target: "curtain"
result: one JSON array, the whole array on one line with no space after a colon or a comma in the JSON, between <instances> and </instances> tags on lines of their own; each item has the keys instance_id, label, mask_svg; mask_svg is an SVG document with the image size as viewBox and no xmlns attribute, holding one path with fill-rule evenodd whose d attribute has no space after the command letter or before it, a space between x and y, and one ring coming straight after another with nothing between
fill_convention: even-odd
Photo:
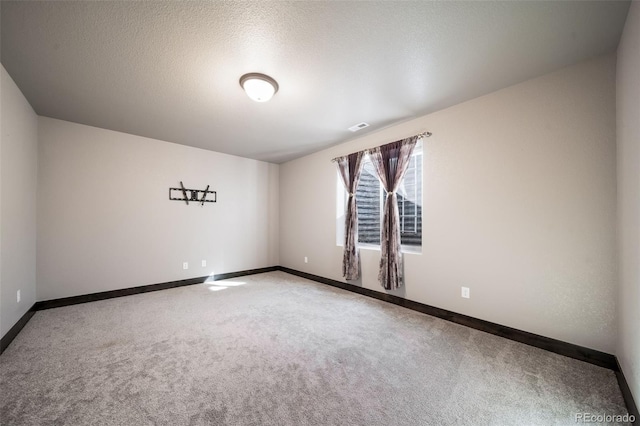
<instances>
[{"instance_id":1,"label":"curtain","mask_svg":"<svg viewBox=\"0 0 640 426\"><path fill-rule=\"evenodd\" d=\"M376 172L386 193L386 197L383 208L383 220L381 224L381 258L378 278L381 285L388 290L399 288L403 283L403 260L401 250L399 215L396 192L408 167L412 153L419 136L415 136L374 148L368 152Z\"/></svg>"},{"instance_id":2,"label":"curtain","mask_svg":"<svg viewBox=\"0 0 640 426\"><path fill-rule=\"evenodd\" d=\"M359 278L360 264L359 254L357 244L358 235L357 226L357 212L355 194L360 176L362 165L362 160L365 154L364 152L359 152L335 159L338 165L339 172L348 195L347 206L345 220L345 234L344 249L342 271L344 278L348 280L355 280Z\"/></svg>"}]
</instances>

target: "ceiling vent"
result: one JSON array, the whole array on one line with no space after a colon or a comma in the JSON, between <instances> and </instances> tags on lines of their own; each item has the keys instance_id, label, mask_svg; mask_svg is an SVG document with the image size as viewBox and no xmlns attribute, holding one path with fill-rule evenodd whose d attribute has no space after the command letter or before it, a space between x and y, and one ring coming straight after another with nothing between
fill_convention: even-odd
<instances>
[{"instance_id":1,"label":"ceiling vent","mask_svg":"<svg viewBox=\"0 0 640 426\"><path fill-rule=\"evenodd\" d=\"M355 132L364 128L369 127L369 124L364 122L362 122L348 128L351 132Z\"/></svg>"}]
</instances>

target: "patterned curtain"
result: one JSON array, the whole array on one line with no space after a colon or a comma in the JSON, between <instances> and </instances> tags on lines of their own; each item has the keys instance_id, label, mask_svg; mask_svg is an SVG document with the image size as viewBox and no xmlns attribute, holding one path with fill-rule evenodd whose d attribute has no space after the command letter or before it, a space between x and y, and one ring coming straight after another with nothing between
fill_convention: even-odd
<instances>
[{"instance_id":1,"label":"patterned curtain","mask_svg":"<svg viewBox=\"0 0 640 426\"><path fill-rule=\"evenodd\" d=\"M412 153L419 136L414 136L369 150L369 155L386 194L381 234L381 258L378 278L381 285L387 290L399 288L403 283L403 260L401 250L399 215L396 192L408 167Z\"/></svg>"},{"instance_id":2,"label":"patterned curtain","mask_svg":"<svg viewBox=\"0 0 640 426\"><path fill-rule=\"evenodd\" d=\"M343 260L342 271L344 278L348 280L355 280L359 278L360 262L357 244L358 234L357 228L358 224L357 219L357 212L355 194L360 176L364 152L358 152L342 157L336 158L341 178L348 194L347 208L345 222L345 236Z\"/></svg>"}]
</instances>

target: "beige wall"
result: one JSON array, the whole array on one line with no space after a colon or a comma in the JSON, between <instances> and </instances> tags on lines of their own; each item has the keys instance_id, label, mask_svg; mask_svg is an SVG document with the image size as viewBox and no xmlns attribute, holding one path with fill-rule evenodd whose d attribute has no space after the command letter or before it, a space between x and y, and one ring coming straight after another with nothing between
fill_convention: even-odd
<instances>
[{"instance_id":1,"label":"beige wall","mask_svg":"<svg viewBox=\"0 0 640 426\"><path fill-rule=\"evenodd\" d=\"M272 164L58 120L40 117L39 121L38 242L38 301L221 273L278 265L278 166ZM181 180L187 188L203 189L208 185L217 192L218 203L201 206L168 200L168 188L178 186ZM183 261L189 262L189 270L182 270ZM207 261L207 267L200 266L203 259Z\"/></svg>"},{"instance_id":2,"label":"beige wall","mask_svg":"<svg viewBox=\"0 0 640 426\"><path fill-rule=\"evenodd\" d=\"M617 355L636 402L640 402L640 219L640 3L632 2L618 52L617 77L617 136L618 158L618 215L619 267L618 338Z\"/></svg>"},{"instance_id":3,"label":"beige wall","mask_svg":"<svg viewBox=\"0 0 640 426\"><path fill-rule=\"evenodd\" d=\"M0 257L0 336L4 336L9 329L26 313L36 300L36 196L37 174L37 117L33 110L5 69L1 66L0 87L1 100L0 181L0 245L2 249ZM21 291L21 302L17 302L17 290Z\"/></svg>"},{"instance_id":4,"label":"beige wall","mask_svg":"<svg viewBox=\"0 0 640 426\"><path fill-rule=\"evenodd\" d=\"M423 254L405 254L406 287L396 294L416 301L610 353L615 351L616 317L615 203L616 199L615 90L615 56L609 55L528 81L427 116L421 117L282 165L280 171L280 257L282 266L340 280L342 249L336 245L336 170L331 158L396 140L426 130L434 133L424 144ZM377 281L378 250L362 250L362 286L383 292ZM471 299L460 298L460 286L471 287Z\"/></svg>"}]
</instances>

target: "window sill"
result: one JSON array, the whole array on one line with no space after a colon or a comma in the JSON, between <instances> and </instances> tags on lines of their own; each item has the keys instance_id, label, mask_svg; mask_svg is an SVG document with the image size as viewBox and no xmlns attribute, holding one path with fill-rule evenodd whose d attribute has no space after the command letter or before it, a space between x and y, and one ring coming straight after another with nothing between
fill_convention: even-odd
<instances>
[{"instance_id":1,"label":"window sill","mask_svg":"<svg viewBox=\"0 0 640 426\"><path fill-rule=\"evenodd\" d=\"M421 255L422 253L422 247L408 246L402 246L401 249L402 253L408 254L412 254Z\"/></svg>"},{"instance_id":2,"label":"window sill","mask_svg":"<svg viewBox=\"0 0 640 426\"><path fill-rule=\"evenodd\" d=\"M422 255L422 248L420 247L405 246L401 246L401 252L404 254L409 254ZM364 244L358 244L358 248L364 250L380 251L380 245ZM344 244L337 244L337 247L344 247Z\"/></svg>"}]
</instances>

